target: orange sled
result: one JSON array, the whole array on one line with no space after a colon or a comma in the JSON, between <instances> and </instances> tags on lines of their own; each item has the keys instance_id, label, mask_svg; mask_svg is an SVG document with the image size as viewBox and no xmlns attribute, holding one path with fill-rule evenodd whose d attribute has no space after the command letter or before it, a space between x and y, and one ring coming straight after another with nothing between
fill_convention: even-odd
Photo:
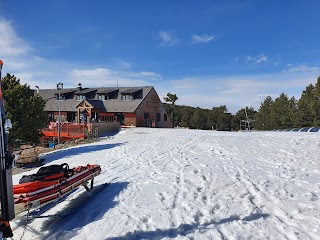
<instances>
[{"instance_id":1,"label":"orange sled","mask_svg":"<svg viewBox=\"0 0 320 240\"><path fill-rule=\"evenodd\" d=\"M93 188L93 183L94 177L101 173L101 169L100 165L91 165L81 166L71 169L70 170L67 164L60 165L54 165L40 168L37 174L35 174L28 176L23 176L19 184L13 186L14 198L14 204L23 204L23 208L26 209L33 206L37 206L58 199L72 191L76 188L82 185L89 191ZM91 184L90 189L87 185L91 179Z\"/></svg>"}]
</instances>

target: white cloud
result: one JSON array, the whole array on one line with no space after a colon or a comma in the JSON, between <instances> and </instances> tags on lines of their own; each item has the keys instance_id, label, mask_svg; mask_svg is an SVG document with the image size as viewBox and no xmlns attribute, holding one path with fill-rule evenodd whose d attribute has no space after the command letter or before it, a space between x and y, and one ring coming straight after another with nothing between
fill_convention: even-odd
<instances>
[{"instance_id":1,"label":"white cloud","mask_svg":"<svg viewBox=\"0 0 320 240\"><path fill-rule=\"evenodd\" d=\"M295 67L291 67L293 65L288 65L290 68L286 71L291 72L315 72L320 70L320 68L318 67L309 67L305 65L300 65Z\"/></svg>"},{"instance_id":2,"label":"white cloud","mask_svg":"<svg viewBox=\"0 0 320 240\"><path fill-rule=\"evenodd\" d=\"M199 88L199 86L201 86L203 82L202 79L201 79L194 77L186 77L188 78L184 78L175 80L171 80L170 83L173 88L181 90L187 90L187 89L191 90Z\"/></svg>"},{"instance_id":3,"label":"white cloud","mask_svg":"<svg viewBox=\"0 0 320 240\"><path fill-rule=\"evenodd\" d=\"M148 81L161 79L161 75L153 72L145 71L133 72L135 71L123 71L119 72L109 68L103 68L89 67L86 65L87 69L81 69L81 63L76 63L78 67L76 70L74 67L74 63L57 59L53 60L43 58L34 54L32 49L28 43L17 34L12 24L8 21L0 17L0 33L1 39L0 43L1 59L5 62L2 70L3 76L7 73L13 74L18 78L20 78L22 84L26 83L33 89L37 84L41 89L50 88L54 88L59 81L63 82L65 87L75 87L80 81L85 87L112 86L120 85L118 86L134 86L151 85ZM116 68L127 69L131 68L133 64L124 60L116 59Z\"/></svg>"},{"instance_id":4,"label":"white cloud","mask_svg":"<svg viewBox=\"0 0 320 240\"><path fill-rule=\"evenodd\" d=\"M6 57L10 57L22 55L28 53L31 49L31 47L22 39L17 35L11 23L2 18L0 18L0 33L1 39L0 44L1 54L2 58Z\"/></svg>"},{"instance_id":5,"label":"white cloud","mask_svg":"<svg viewBox=\"0 0 320 240\"><path fill-rule=\"evenodd\" d=\"M260 54L257 58L256 63L267 62L268 61L268 57L263 54Z\"/></svg>"},{"instance_id":6,"label":"white cloud","mask_svg":"<svg viewBox=\"0 0 320 240\"><path fill-rule=\"evenodd\" d=\"M104 78L110 76L111 70L103 68L95 68L97 69L85 70L80 70L76 69L72 70L71 75L77 77L83 77L91 79L102 78Z\"/></svg>"},{"instance_id":7,"label":"white cloud","mask_svg":"<svg viewBox=\"0 0 320 240\"><path fill-rule=\"evenodd\" d=\"M160 30L159 35L162 41L160 45L163 46L173 46L177 44L178 41L179 40L167 32L165 31L161 31Z\"/></svg>"},{"instance_id":8,"label":"white cloud","mask_svg":"<svg viewBox=\"0 0 320 240\"><path fill-rule=\"evenodd\" d=\"M250 94L265 88L265 82L260 82L253 79L245 79L247 78L241 79L242 78L238 79L237 78L233 79L225 79L225 84L223 90L220 92L223 94L229 95L242 94Z\"/></svg>"},{"instance_id":9,"label":"white cloud","mask_svg":"<svg viewBox=\"0 0 320 240\"><path fill-rule=\"evenodd\" d=\"M206 43L211 41L214 40L214 36L212 35L205 34L203 35L192 35L192 43Z\"/></svg>"},{"instance_id":10,"label":"white cloud","mask_svg":"<svg viewBox=\"0 0 320 240\"><path fill-rule=\"evenodd\" d=\"M146 77L152 80L157 80L161 79L161 75L153 72L142 72L139 74L143 77Z\"/></svg>"},{"instance_id":11,"label":"white cloud","mask_svg":"<svg viewBox=\"0 0 320 240\"><path fill-rule=\"evenodd\" d=\"M294 96L297 100L300 98L303 90L311 83L316 82L317 76L315 73L307 74L301 74L285 72L266 75L250 75L244 76L218 77L214 76L185 78L177 79L172 80L165 84L158 84L155 86L160 96L164 96L168 91L168 89L179 97L177 104L182 105L187 105L195 107L210 108L226 104L229 111L235 114L239 109L252 106L256 110L258 110L261 104L265 99L269 95L275 99L283 92L287 94L290 97Z\"/></svg>"},{"instance_id":12,"label":"white cloud","mask_svg":"<svg viewBox=\"0 0 320 240\"><path fill-rule=\"evenodd\" d=\"M194 76L175 79L168 81L168 77L148 70L132 71L133 64L122 60L117 60L116 68L91 66L86 63L76 62L67 62L60 59L51 60L43 58L34 54L32 49L26 41L18 36L11 23L3 19L0 19L0 35L5 36L0 42L1 57L4 62L3 74L8 72L21 79L21 83L26 83L33 88L37 85L42 89L47 88L55 88L58 82L63 82L65 87L75 87L80 82L86 87L121 86L139 86L154 85L160 97L165 96L169 91L176 94L179 98L177 104L206 108L211 108L214 106L227 105L228 109L233 113L246 106L252 106L257 110L267 95L274 96L279 96L280 92L284 92L290 96L300 97L303 90L311 83L315 83L318 76L319 67L311 67L304 65L295 66L289 65L285 68L289 69L281 73L269 75L253 75L229 77L230 78L212 76L202 77ZM249 56L245 58L236 58L233 60L237 62L260 63L270 62L274 61L264 54L254 56ZM165 46L173 46L178 40L166 32L162 32L160 35Z\"/></svg>"},{"instance_id":13,"label":"white cloud","mask_svg":"<svg viewBox=\"0 0 320 240\"><path fill-rule=\"evenodd\" d=\"M247 63L252 63L257 64L265 62L268 62L268 57L266 55L262 54L261 54L257 56L248 56L244 57L244 62Z\"/></svg>"},{"instance_id":14,"label":"white cloud","mask_svg":"<svg viewBox=\"0 0 320 240\"><path fill-rule=\"evenodd\" d=\"M97 68L95 69L90 69L84 70L74 69L70 72L69 76L68 81L74 83L79 82L85 87L96 87L121 86L143 86L150 85L148 81L157 74L149 72L144 72L144 74L131 72L120 72L114 71L110 69L104 68Z\"/></svg>"},{"instance_id":15,"label":"white cloud","mask_svg":"<svg viewBox=\"0 0 320 240\"><path fill-rule=\"evenodd\" d=\"M246 56L245 59L246 64L247 63L256 61L255 60L255 58L250 56Z\"/></svg>"},{"instance_id":16,"label":"white cloud","mask_svg":"<svg viewBox=\"0 0 320 240\"><path fill-rule=\"evenodd\" d=\"M116 63L118 67L126 69L129 68L130 68L134 65L131 63L123 60L117 59L116 59Z\"/></svg>"}]
</instances>

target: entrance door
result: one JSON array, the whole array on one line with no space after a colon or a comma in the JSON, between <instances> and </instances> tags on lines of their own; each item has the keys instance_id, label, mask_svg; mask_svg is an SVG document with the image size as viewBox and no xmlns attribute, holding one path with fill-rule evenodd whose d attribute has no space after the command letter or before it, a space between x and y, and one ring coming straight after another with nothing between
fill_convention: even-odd
<instances>
[{"instance_id":1,"label":"entrance door","mask_svg":"<svg viewBox=\"0 0 320 240\"><path fill-rule=\"evenodd\" d=\"M70 122L74 122L76 120L75 117L75 113L73 112L67 112L67 121Z\"/></svg>"},{"instance_id":2,"label":"entrance door","mask_svg":"<svg viewBox=\"0 0 320 240\"><path fill-rule=\"evenodd\" d=\"M121 125L123 123L124 119L124 114L122 113L117 113L117 120Z\"/></svg>"}]
</instances>

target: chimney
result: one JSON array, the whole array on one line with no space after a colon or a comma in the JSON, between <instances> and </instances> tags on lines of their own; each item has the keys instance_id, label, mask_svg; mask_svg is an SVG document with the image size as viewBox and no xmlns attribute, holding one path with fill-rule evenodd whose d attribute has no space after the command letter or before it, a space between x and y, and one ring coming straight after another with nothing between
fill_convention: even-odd
<instances>
[{"instance_id":1,"label":"chimney","mask_svg":"<svg viewBox=\"0 0 320 240\"><path fill-rule=\"evenodd\" d=\"M81 91L82 89L82 84L80 83L78 83L77 87L77 91Z\"/></svg>"}]
</instances>

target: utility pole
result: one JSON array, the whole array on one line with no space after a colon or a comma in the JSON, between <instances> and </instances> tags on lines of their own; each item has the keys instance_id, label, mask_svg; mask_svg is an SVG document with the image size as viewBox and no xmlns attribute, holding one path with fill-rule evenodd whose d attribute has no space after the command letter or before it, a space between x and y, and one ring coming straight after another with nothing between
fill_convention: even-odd
<instances>
[{"instance_id":1,"label":"utility pole","mask_svg":"<svg viewBox=\"0 0 320 240\"><path fill-rule=\"evenodd\" d=\"M59 82L57 85L58 95L58 99L59 97L58 102L59 102L58 109L58 145L60 144L60 140L61 126L61 91L63 88L63 83Z\"/></svg>"}]
</instances>

